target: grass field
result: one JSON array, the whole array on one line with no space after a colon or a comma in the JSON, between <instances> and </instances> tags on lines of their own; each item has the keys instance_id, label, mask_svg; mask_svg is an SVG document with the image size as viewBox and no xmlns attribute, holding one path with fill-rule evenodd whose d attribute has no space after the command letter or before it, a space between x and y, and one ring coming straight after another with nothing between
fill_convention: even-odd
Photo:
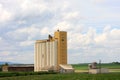
<instances>
[{"instance_id":1,"label":"grass field","mask_svg":"<svg viewBox=\"0 0 120 80\"><path fill-rule=\"evenodd\" d=\"M73 73L71 74L52 74L38 75L34 75L24 76L12 77L8 77L0 78L0 80L120 80L120 73L116 73L102 74L94 74L80 73Z\"/></svg>"},{"instance_id":2,"label":"grass field","mask_svg":"<svg viewBox=\"0 0 120 80\"><path fill-rule=\"evenodd\" d=\"M103 64L101 65L103 69L104 68L109 68L110 72L111 73L105 74L90 74L86 73L88 72L88 64L74 64L73 67L75 68L75 72L76 72L78 73L65 74L61 74L57 73L53 74L54 73L50 74L52 73L49 74L45 73L44 74L31 72L32 73L24 72L26 73L22 72L23 73L19 72L19 75L17 72L17 76L15 72L15 75L13 72L12 74L14 74L12 77L8 77L7 75L7 77L2 77L1 75L4 74L2 75L6 75L8 74L10 76L9 72L7 73L0 72L0 74L1 78L0 76L0 80L120 80L120 64Z\"/></svg>"},{"instance_id":3,"label":"grass field","mask_svg":"<svg viewBox=\"0 0 120 80\"><path fill-rule=\"evenodd\" d=\"M120 69L120 64L101 64L101 68L116 69ZM73 64L73 67L77 70L87 70L88 68L88 64ZM96 66L99 67L99 66L100 65Z\"/></svg>"},{"instance_id":4,"label":"grass field","mask_svg":"<svg viewBox=\"0 0 120 80\"><path fill-rule=\"evenodd\" d=\"M108 68L109 70L109 72L120 72L120 64L112 64L108 63L110 64L101 64L101 68ZM74 68L76 73L77 72L88 72L88 64L74 64L72 65ZM97 67L99 67L98 65Z\"/></svg>"}]
</instances>

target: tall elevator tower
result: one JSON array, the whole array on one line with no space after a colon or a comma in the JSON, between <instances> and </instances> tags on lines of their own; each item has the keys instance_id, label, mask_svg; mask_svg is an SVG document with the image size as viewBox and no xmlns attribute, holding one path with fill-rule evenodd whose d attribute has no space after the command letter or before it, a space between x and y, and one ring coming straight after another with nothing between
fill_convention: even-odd
<instances>
[{"instance_id":1,"label":"tall elevator tower","mask_svg":"<svg viewBox=\"0 0 120 80\"><path fill-rule=\"evenodd\" d=\"M59 29L56 33L55 31L54 38L57 39L58 43L58 51L57 49L58 53L57 51L57 58L58 56L57 61L58 66L60 64L67 64L67 32L63 31L59 31Z\"/></svg>"}]
</instances>

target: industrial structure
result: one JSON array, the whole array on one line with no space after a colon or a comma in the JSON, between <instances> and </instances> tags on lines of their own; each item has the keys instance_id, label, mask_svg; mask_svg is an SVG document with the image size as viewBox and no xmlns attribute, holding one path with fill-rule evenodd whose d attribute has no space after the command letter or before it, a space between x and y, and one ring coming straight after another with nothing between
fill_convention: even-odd
<instances>
[{"instance_id":1,"label":"industrial structure","mask_svg":"<svg viewBox=\"0 0 120 80\"><path fill-rule=\"evenodd\" d=\"M109 69L105 68L101 68L100 63L101 65L101 61L100 61L99 65L99 69L97 66L97 62L93 62L93 63L88 65L89 71L90 74L94 74L103 73L109 73Z\"/></svg>"},{"instance_id":2,"label":"industrial structure","mask_svg":"<svg viewBox=\"0 0 120 80\"><path fill-rule=\"evenodd\" d=\"M60 70L60 65L67 65L67 32L63 31L61 31L57 30L54 34L54 36L49 35L48 38L49 39L41 40L37 40L35 43L35 50L34 65L34 71L44 71L53 70L57 71Z\"/></svg>"}]
</instances>

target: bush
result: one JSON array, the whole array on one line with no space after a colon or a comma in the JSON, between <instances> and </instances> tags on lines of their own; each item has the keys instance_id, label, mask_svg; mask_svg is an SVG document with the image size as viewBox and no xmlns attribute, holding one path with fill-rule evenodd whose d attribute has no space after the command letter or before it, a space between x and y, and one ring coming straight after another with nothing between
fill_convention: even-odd
<instances>
[{"instance_id":1,"label":"bush","mask_svg":"<svg viewBox=\"0 0 120 80\"><path fill-rule=\"evenodd\" d=\"M0 71L1 73L2 69L0 66Z\"/></svg>"},{"instance_id":2,"label":"bush","mask_svg":"<svg viewBox=\"0 0 120 80\"><path fill-rule=\"evenodd\" d=\"M120 64L120 62L112 62L112 64Z\"/></svg>"},{"instance_id":3,"label":"bush","mask_svg":"<svg viewBox=\"0 0 120 80\"><path fill-rule=\"evenodd\" d=\"M37 75L50 74L57 74L54 72L0 72L0 77L7 77L18 76L22 76L33 75Z\"/></svg>"}]
</instances>

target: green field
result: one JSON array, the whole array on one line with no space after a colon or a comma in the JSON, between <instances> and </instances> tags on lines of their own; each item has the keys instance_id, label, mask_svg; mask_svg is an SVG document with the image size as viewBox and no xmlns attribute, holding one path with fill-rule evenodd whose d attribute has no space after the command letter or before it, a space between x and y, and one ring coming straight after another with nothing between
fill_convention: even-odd
<instances>
[{"instance_id":1,"label":"green field","mask_svg":"<svg viewBox=\"0 0 120 80\"><path fill-rule=\"evenodd\" d=\"M120 80L120 73L116 73L102 74L94 74L80 73L74 73L70 74L51 74L37 75L22 76L14 77L6 77L0 78L0 80Z\"/></svg>"},{"instance_id":2,"label":"green field","mask_svg":"<svg viewBox=\"0 0 120 80\"><path fill-rule=\"evenodd\" d=\"M116 69L120 69L120 64L115 64L109 63L111 64L101 64L101 68ZM71 65L76 69L74 70L87 70L88 68L88 64L75 64ZM100 65L96 66L99 67L99 66Z\"/></svg>"},{"instance_id":3,"label":"green field","mask_svg":"<svg viewBox=\"0 0 120 80\"><path fill-rule=\"evenodd\" d=\"M37 72L39 73L31 72L5 72L7 73L3 72L0 72L0 80L120 80L120 64L102 64L101 67L104 68L109 68L110 72L111 73L103 74L88 74L88 64L73 64L75 65L71 65L76 69L74 70L79 72L78 73L64 74L56 73L50 72L52 73L46 72Z\"/></svg>"}]
</instances>

